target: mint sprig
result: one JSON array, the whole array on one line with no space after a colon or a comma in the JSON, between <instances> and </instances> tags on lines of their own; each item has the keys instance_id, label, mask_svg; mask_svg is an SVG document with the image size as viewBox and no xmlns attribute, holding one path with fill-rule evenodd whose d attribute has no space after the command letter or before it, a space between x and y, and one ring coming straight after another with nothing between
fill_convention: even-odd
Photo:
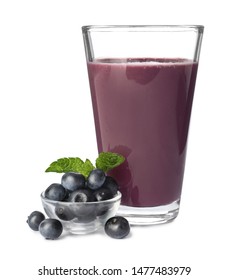
<instances>
[{"instance_id":1,"label":"mint sprig","mask_svg":"<svg viewBox=\"0 0 229 280\"><path fill-rule=\"evenodd\" d=\"M87 158L85 162L84 162L79 158L78 157L74 158L75 157L71 157L67 158L61 158L56 161L52 162L49 167L44 171L47 172L55 172L59 173L74 172L80 173L86 177L88 176L91 171L95 168L92 163Z\"/></svg>"},{"instance_id":2,"label":"mint sprig","mask_svg":"<svg viewBox=\"0 0 229 280\"><path fill-rule=\"evenodd\" d=\"M50 166L44 171L47 172L53 172L62 173L73 172L80 173L86 177L88 177L88 176L93 169L97 168L101 169L105 172L107 172L123 163L126 159L121 155L116 153L108 152L103 152L98 155L95 166L94 166L89 159L88 160L87 158L85 162L78 157L74 157L62 158L58 159L50 164Z\"/></svg>"},{"instance_id":3,"label":"mint sprig","mask_svg":"<svg viewBox=\"0 0 229 280\"><path fill-rule=\"evenodd\" d=\"M86 177L88 177L88 176L93 169L95 168L89 159L85 159L87 160L80 166L78 168L75 172L76 172L80 173Z\"/></svg>"},{"instance_id":4,"label":"mint sprig","mask_svg":"<svg viewBox=\"0 0 229 280\"><path fill-rule=\"evenodd\" d=\"M122 155L116 153L108 152L103 152L101 153L100 153L98 158L96 160L96 167L103 170L105 172L107 172L123 163L125 159Z\"/></svg>"}]
</instances>

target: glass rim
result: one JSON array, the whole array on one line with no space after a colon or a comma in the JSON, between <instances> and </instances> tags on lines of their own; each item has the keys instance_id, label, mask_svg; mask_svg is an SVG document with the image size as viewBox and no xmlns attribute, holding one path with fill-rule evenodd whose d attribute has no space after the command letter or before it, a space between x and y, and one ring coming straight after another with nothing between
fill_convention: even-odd
<instances>
[{"instance_id":1,"label":"glass rim","mask_svg":"<svg viewBox=\"0 0 229 280\"><path fill-rule=\"evenodd\" d=\"M199 33L203 33L204 29L204 25L84 25L86 26L82 26L82 32L85 33L92 31L93 32L115 32L113 31L120 32L171 32L175 32L194 31L198 31Z\"/></svg>"}]
</instances>

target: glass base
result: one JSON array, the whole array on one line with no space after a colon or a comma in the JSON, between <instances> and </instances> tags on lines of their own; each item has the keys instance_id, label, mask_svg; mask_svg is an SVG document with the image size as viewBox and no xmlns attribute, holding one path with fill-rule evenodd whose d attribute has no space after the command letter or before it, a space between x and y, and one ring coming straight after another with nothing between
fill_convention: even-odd
<instances>
[{"instance_id":1,"label":"glass base","mask_svg":"<svg viewBox=\"0 0 229 280\"><path fill-rule=\"evenodd\" d=\"M161 206L153 207L134 207L122 205L121 204L118 210L117 215L125 217L129 222L132 225L147 225L160 224L169 222L173 220L177 217L179 210L180 200L176 200L170 204Z\"/></svg>"}]
</instances>

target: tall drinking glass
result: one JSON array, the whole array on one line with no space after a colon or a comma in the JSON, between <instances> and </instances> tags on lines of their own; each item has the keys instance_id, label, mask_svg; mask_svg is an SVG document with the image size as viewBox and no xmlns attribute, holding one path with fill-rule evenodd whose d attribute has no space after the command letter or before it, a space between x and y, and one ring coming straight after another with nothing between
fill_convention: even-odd
<instances>
[{"instance_id":1,"label":"tall drinking glass","mask_svg":"<svg viewBox=\"0 0 229 280\"><path fill-rule=\"evenodd\" d=\"M106 151L120 153L126 158L125 162L110 173L118 182L122 196L122 202L118 214L124 216L133 224L150 224L167 222L177 217L179 210L185 164L187 141L191 113L201 45L204 27L202 26L165 25L165 26L82 26L93 108L98 150L99 152Z\"/></svg>"}]
</instances>

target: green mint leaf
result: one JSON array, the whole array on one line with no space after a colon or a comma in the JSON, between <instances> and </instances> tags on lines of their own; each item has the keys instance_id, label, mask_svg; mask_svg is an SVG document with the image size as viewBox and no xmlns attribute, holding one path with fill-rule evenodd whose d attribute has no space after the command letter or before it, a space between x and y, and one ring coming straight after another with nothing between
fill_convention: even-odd
<instances>
[{"instance_id":1,"label":"green mint leaf","mask_svg":"<svg viewBox=\"0 0 229 280\"><path fill-rule=\"evenodd\" d=\"M79 172L80 173L86 177L88 177L89 173L95 168L89 159L85 159L87 160L79 167L77 172Z\"/></svg>"},{"instance_id":2,"label":"green mint leaf","mask_svg":"<svg viewBox=\"0 0 229 280\"><path fill-rule=\"evenodd\" d=\"M100 153L98 158L96 160L96 167L103 170L105 172L107 172L112 169L118 166L124 162L125 160L125 158L121 155L116 153L108 152L104 152Z\"/></svg>"},{"instance_id":3,"label":"green mint leaf","mask_svg":"<svg viewBox=\"0 0 229 280\"><path fill-rule=\"evenodd\" d=\"M93 164L87 158L85 162L84 162L79 158L78 157L74 158L72 157L68 157L70 158L61 158L56 161L52 162L49 167L44 171L47 172L55 172L60 173L73 172L82 173L86 178L89 174L94 168Z\"/></svg>"}]
</instances>

